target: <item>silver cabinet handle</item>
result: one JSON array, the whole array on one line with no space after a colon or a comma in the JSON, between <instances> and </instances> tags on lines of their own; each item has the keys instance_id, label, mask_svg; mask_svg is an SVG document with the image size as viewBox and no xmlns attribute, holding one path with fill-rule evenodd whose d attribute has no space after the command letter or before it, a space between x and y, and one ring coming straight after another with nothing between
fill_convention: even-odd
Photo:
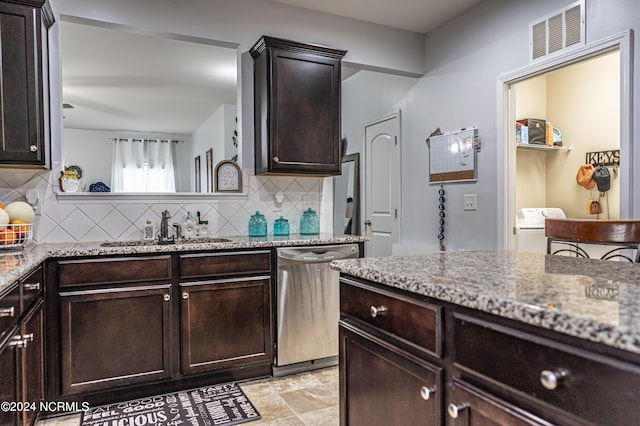
<instances>
[{"instance_id":1,"label":"silver cabinet handle","mask_svg":"<svg viewBox=\"0 0 640 426\"><path fill-rule=\"evenodd\" d=\"M437 389L435 386L430 387L426 386L422 386L420 390L420 394L423 400L429 400L435 393Z\"/></svg>"},{"instance_id":2,"label":"silver cabinet handle","mask_svg":"<svg viewBox=\"0 0 640 426\"><path fill-rule=\"evenodd\" d=\"M468 405L464 403L458 404L456 404L452 403L448 405L447 411L450 417L454 419L458 418L462 411L466 409L467 409Z\"/></svg>"},{"instance_id":3,"label":"silver cabinet handle","mask_svg":"<svg viewBox=\"0 0 640 426\"><path fill-rule=\"evenodd\" d=\"M27 346L27 341L22 338L24 336L14 336L10 342L7 344L10 346L19 348L23 348Z\"/></svg>"},{"instance_id":4,"label":"silver cabinet handle","mask_svg":"<svg viewBox=\"0 0 640 426\"><path fill-rule=\"evenodd\" d=\"M545 389L551 390L555 390L558 386L562 384L568 376L569 372L564 369L557 369L555 370L545 370L541 371L540 376L540 382Z\"/></svg>"},{"instance_id":5,"label":"silver cabinet handle","mask_svg":"<svg viewBox=\"0 0 640 426\"><path fill-rule=\"evenodd\" d=\"M375 306L371 306L370 309L370 313L371 317L376 318L376 317L384 315L388 310L387 306L382 305L377 307Z\"/></svg>"},{"instance_id":6,"label":"silver cabinet handle","mask_svg":"<svg viewBox=\"0 0 640 426\"><path fill-rule=\"evenodd\" d=\"M274 156L273 159L274 162L277 163L279 162L279 158L276 156Z\"/></svg>"},{"instance_id":7,"label":"silver cabinet handle","mask_svg":"<svg viewBox=\"0 0 640 426\"><path fill-rule=\"evenodd\" d=\"M40 285L39 281L38 283L25 283L23 284L24 290L31 291L35 291L40 290L41 283Z\"/></svg>"},{"instance_id":8,"label":"silver cabinet handle","mask_svg":"<svg viewBox=\"0 0 640 426\"><path fill-rule=\"evenodd\" d=\"M185 300L189 298L189 294L186 292L185 291L182 295L182 298Z\"/></svg>"},{"instance_id":9,"label":"silver cabinet handle","mask_svg":"<svg viewBox=\"0 0 640 426\"><path fill-rule=\"evenodd\" d=\"M163 296L163 300L166 302L170 301L171 297L169 294L164 294Z\"/></svg>"},{"instance_id":10,"label":"silver cabinet handle","mask_svg":"<svg viewBox=\"0 0 640 426\"><path fill-rule=\"evenodd\" d=\"M0 317L14 317L15 313L15 307L11 306L13 307L2 309L0 309Z\"/></svg>"},{"instance_id":11,"label":"silver cabinet handle","mask_svg":"<svg viewBox=\"0 0 640 426\"><path fill-rule=\"evenodd\" d=\"M30 150L31 152L35 152L39 150L38 149L37 145L30 145Z\"/></svg>"},{"instance_id":12,"label":"silver cabinet handle","mask_svg":"<svg viewBox=\"0 0 640 426\"><path fill-rule=\"evenodd\" d=\"M34 334L33 333L29 333L29 334L22 335L22 340L26 341L24 342L33 342L34 338Z\"/></svg>"},{"instance_id":13,"label":"silver cabinet handle","mask_svg":"<svg viewBox=\"0 0 640 426\"><path fill-rule=\"evenodd\" d=\"M372 224L371 220L368 220L368 219L364 221L364 225L366 226L370 226Z\"/></svg>"}]
</instances>

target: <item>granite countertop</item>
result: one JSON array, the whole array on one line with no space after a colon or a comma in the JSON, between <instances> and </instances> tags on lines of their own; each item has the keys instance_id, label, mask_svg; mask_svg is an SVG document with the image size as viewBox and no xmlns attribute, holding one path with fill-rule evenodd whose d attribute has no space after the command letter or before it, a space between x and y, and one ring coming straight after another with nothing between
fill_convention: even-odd
<instances>
[{"instance_id":1,"label":"granite countertop","mask_svg":"<svg viewBox=\"0 0 640 426\"><path fill-rule=\"evenodd\" d=\"M499 251L463 251L400 257L368 258L335 261L331 263L332 268L348 275L369 280L422 295L584 339L640 354L640 265L620 262L573 258L540 254Z\"/></svg>"},{"instance_id":2,"label":"granite countertop","mask_svg":"<svg viewBox=\"0 0 640 426\"><path fill-rule=\"evenodd\" d=\"M15 250L4 252L0 251L0 294L6 288L36 267L45 260L53 257L57 258L91 256L165 253L187 251L205 251L233 249L284 247L354 243L363 242L368 239L362 236L342 235L327 233L322 233L318 235L308 235L292 234L287 237L274 236L260 237L236 236L228 236L220 237L229 240L224 242L180 243L165 245L149 244L133 245L129 242L106 242L110 244L123 244L114 246L104 247L102 241L92 242L49 244L29 244L22 250Z\"/></svg>"}]
</instances>

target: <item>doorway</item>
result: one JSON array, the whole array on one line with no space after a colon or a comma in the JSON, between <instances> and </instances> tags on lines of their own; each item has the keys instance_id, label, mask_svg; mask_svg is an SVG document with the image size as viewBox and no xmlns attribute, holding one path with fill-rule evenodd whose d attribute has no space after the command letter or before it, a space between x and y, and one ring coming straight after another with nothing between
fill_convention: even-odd
<instances>
[{"instance_id":1,"label":"doorway","mask_svg":"<svg viewBox=\"0 0 640 426\"><path fill-rule=\"evenodd\" d=\"M400 237L400 190L401 186L400 177L400 110L385 117L365 125L365 145L364 149L365 157L365 208L364 235L370 238L365 244L365 252L367 257L391 256L393 244L399 243Z\"/></svg>"},{"instance_id":2,"label":"doorway","mask_svg":"<svg viewBox=\"0 0 640 426\"><path fill-rule=\"evenodd\" d=\"M504 181L499 183L499 210L502 214L498 239L504 249L517 250L518 232L515 214L522 208L559 207L571 218L625 219L631 217L631 172L628 161L624 161L611 173L612 188L602 199L597 191L589 192L577 185L575 178L579 166L586 162L585 152L619 149L620 158L631 158L631 139L630 34L624 33L499 78L503 88L503 97L499 101L499 123L503 130L503 163ZM524 118L541 118L558 124L562 147L539 147L517 144L515 122ZM615 68L615 74L597 83L605 92L609 107L600 108L599 97L594 100L589 85L580 92L579 80L599 68ZM600 199L606 204L605 215L591 217L586 209L589 198ZM522 98L532 99L537 96L538 100L529 105L523 104ZM594 108L587 108L585 104L596 104ZM605 121L604 129L596 129Z\"/></svg>"}]
</instances>

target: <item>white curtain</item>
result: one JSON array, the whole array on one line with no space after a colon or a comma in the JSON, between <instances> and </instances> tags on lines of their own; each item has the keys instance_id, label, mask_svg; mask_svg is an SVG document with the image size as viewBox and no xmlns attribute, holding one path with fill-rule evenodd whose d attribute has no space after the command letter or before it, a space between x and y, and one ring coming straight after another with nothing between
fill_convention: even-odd
<instances>
[{"instance_id":1,"label":"white curtain","mask_svg":"<svg viewBox=\"0 0 640 426\"><path fill-rule=\"evenodd\" d=\"M172 140L149 140L114 138L112 177L111 188L112 192L175 192L175 187L172 148Z\"/></svg>"},{"instance_id":2,"label":"white curtain","mask_svg":"<svg viewBox=\"0 0 640 426\"><path fill-rule=\"evenodd\" d=\"M147 192L175 192L175 181L172 151L172 142L168 140L158 140L151 140L147 142L147 160L148 164L147 177Z\"/></svg>"}]
</instances>

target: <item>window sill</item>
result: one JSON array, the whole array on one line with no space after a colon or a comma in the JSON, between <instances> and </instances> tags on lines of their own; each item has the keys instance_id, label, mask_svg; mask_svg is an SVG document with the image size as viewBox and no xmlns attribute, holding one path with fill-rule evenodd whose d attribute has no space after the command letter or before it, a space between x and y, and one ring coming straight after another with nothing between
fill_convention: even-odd
<instances>
[{"instance_id":1,"label":"window sill","mask_svg":"<svg viewBox=\"0 0 640 426\"><path fill-rule=\"evenodd\" d=\"M72 193L60 192L56 192L56 197L59 203L106 203L115 201L121 203L137 203L141 202L150 203L183 203L191 201L200 202L206 200L227 201L231 202L236 201L246 201L247 197L247 192L239 193L116 193L78 192Z\"/></svg>"}]
</instances>

